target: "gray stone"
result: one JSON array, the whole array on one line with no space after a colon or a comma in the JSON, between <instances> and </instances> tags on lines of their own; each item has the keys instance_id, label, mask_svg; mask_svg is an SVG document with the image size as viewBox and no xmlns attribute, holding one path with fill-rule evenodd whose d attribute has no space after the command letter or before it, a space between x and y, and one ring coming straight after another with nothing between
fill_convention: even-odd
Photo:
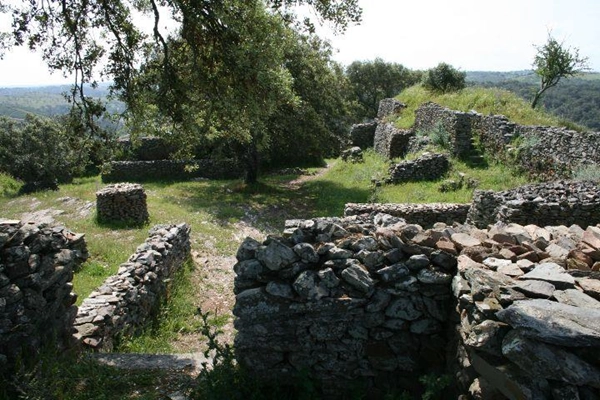
<instances>
[{"instance_id":1,"label":"gray stone","mask_svg":"<svg viewBox=\"0 0 600 400\"><path fill-rule=\"evenodd\" d=\"M505 335L510 330L510 326L501 322L490 320L485 320L479 324L473 326L469 332L467 332L467 337L465 341L465 344L470 347L495 356L502 356L502 341Z\"/></svg>"},{"instance_id":2,"label":"gray stone","mask_svg":"<svg viewBox=\"0 0 600 400\"><path fill-rule=\"evenodd\" d=\"M414 271L416 271L420 270L429 266L430 262L429 258L425 255L421 254L417 255L414 255L409 258L405 263L408 268Z\"/></svg>"},{"instance_id":3,"label":"gray stone","mask_svg":"<svg viewBox=\"0 0 600 400\"><path fill-rule=\"evenodd\" d=\"M496 315L499 320L521 330L525 336L551 344L570 347L600 346L600 310L581 308L541 299L517 301L506 309L499 311Z\"/></svg>"},{"instance_id":4,"label":"gray stone","mask_svg":"<svg viewBox=\"0 0 600 400\"><path fill-rule=\"evenodd\" d=\"M261 244L256 240L250 237L246 237L238 249L236 255L237 260L241 262L242 261L249 260L254 258L257 250Z\"/></svg>"},{"instance_id":5,"label":"gray stone","mask_svg":"<svg viewBox=\"0 0 600 400\"><path fill-rule=\"evenodd\" d=\"M411 322L410 327L410 331L415 334L422 335L439 333L441 330L441 326L440 322L434 319L428 318L426 319L422 319L415 321Z\"/></svg>"},{"instance_id":6,"label":"gray stone","mask_svg":"<svg viewBox=\"0 0 600 400\"><path fill-rule=\"evenodd\" d=\"M384 310L388 305L392 297L390 293L386 290L382 289L377 289L371 298L369 303L365 308L367 312L379 312Z\"/></svg>"},{"instance_id":7,"label":"gray stone","mask_svg":"<svg viewBox=\"0 0 600 400\"><path fill-rule=\"evenodd\" d=\"M589 385L600 389L600 370L571 353L558 347L538 342L525 337L519 332L514 330L507 334L503 341L502 350L503 355L519 366L523 370L533 377L563 381L573 385L582 386Z\"/></svg>"},{"instance_id":8,"label":"gray stone","mask_svg":"<svg viewBox=\"0 0 600 400\"><path fill-rule=\"evenodd\" d=\"M459 274L458 274L453 277L452 282L452 290L455 298L457 298L457 299L462 295L470 292L470 287L467 281Z\"/></svg>"},{"instance_id":9,"label":"gray stone","mask_svg":"<svg viewBox=\"0 0 600 400\"><path fill-rule=\"evenodd\" d=\"M381 280L385 282L394 282L403 277L407 276L411 273L408 268L405 264L399 263L381 269L377 271L377 275L381 276Z\"/></svg>"},{"instance_id":10,"label":"gray stone","mask_svg":"<svg viewBox=\"0 0 600 400\"><path fill-rule=\"evenodd\" d=\"M482 242L478 239L473 237L468 234L464 233L455 233L451 235L451 239L460 249L468 247L480 246Z\"/></svg>"},{"instance_id":11,"label":"gray stone","mask_svg":"<svg viewBox=\"0 0 600 400\"><path fill-rule=\"evenodd\" d=\"M319 256L317 252L311 244L307 243L298 243L293 247L293 251L299 256L302 261L309 263L317 263L319 260Z\"/></svg>"},{"instance_id":12,"label":"gray stone","mask_svg":"<svg viewBox=\"0 0 600 400\"><path fill-rule=\"evenodd\" d=\"M528 296L534 298L539 298L548 299L553 296L556 289L555 286L548 282L533 280L528 281L522 281L511 287L516 290L523 293Z\"/></svg>"},{"instance_id":13,"label":"gray stone","mask_svg":"<svg viewBox=\"0 0 600 400\"><path fill-rule=\"evenodd\" d=\"M569 248L562 247L557 244L553 243L551 243L545 250L550 256L551 257L559 259L563 259L567 257L571 249Z\"/></svg>"},{"instance_id":14,"label":"gray stone","mask_svg":"<svg viewBox=\"0 0 600 400\"><path fill-rule=\"evenodd\" d=\"M508 264L510 265L505 265L498 267L497 272L501 273L514 278L522 276L524 273L518 265L513 263Z\"/></svg>"},{"instance_id":15,"label":"gray stone","mask_svg":"<svg viewBox=\"0 0 600 400\"><path fill-rule=\"evenodd\" d=\"M375 284L373 280L369 275L368 271L357 264L354 264L349 267L343 270L341 274L342 279L350 285L361 292L366 293L370 292L373 288Z\"/></svg>"},{"instance_id":16,"label":"gray stone","mask_svg":"<svg viewBox=\"0 0 600 400\"><path fill-rule=\"evenodd\" d=\"M393 301L387 308L385 314L388 317L393 318L397 318L405 320L412 321L417 319L423 315L423 313L417 309L415 305L410 298L400 298Z\"/></svg>"},{"instance_id":17,"label":"gray stone","mask_svg":"<svg viewBox=\"0 0 600 400\"><path fill-rule=\"evenodd\" d=\"M430 257L431 263L442 268L447 271L454 271L457 266L457 261L456 257L444 251L436 250L431 253Z\"/></svg>"},{"instance_id":18,"label":"gray stone","mask_svg":"<svg viewBox=\"0 0 600 400\"><path fill-rule=\"evenodd\" d=\"M290 247L273 238L268 245L259 247L256 252L256 258L260 261L269 269L273 271L278 271L288 266L299 259L296 254Z\"/></svg>"},{"instance_id":19,"label":"gray stone","mask_svg":"<svg viewBox=\"0 0 600 400\"><path fill-rule=\"evenodd\" d=\"M258 261L254 259L249 259L236 263L234 266L234 271L241 279L250 280L256 280L261 273L263 273L264 268L262 264Z\"/></svg>"},{"instance_id":20,"label":"gray stone","mask_svg":"<svg viewBox=\"0 0 600 400\"><path fill-rule=\"evenodd\" d=\"M444 272L430 268L420 270L417 276L418 281L425 284L448 285L452 280L453 276Z\"/></svg>"},{"instance_id":21,"label":"gray stone","mask_svg":"<svg viewBox=\"0 0 600 400\"><path fill-rule=\"evenodd\" d=\"M483 259L483 264L490 269L495 271L500 267L504 266L504 267L512 264L511 260L502 259L491 257L489 257L484 260Z\"/></svg>"},{"instance_id":22,"label":"gray stone","mask_svg":"<svg viewBox=\"0 0 600 400\"><path fill-rule=\"evenodd\" d=\"M287 284L283 283L273 282L269 282L265 287L266 292L274 296L288 299L292 299L295 297L294 292L291 286Z\"/></svg>"},{"instance_id":23,"label":"gray stone","mask_svg":"<svg viewBox=\"0 0 600 400\"><path fill-rule=\"evenodd\" d=\"M576 307L600 309L600 302L582 292L582 291L575 289L568 289L564 291L555 291L553 295L556 298L558 302Z\"/></svg>"},{"instance_id":24,"label":"gray stone","mask_svg":"<svg viewBox=\"0 0 600 400\"><path fill-rule=\"evenodd\" d=\"M357 253L355 257L360 260L362 264L366 266L370 270L375 269L383 264L384 260L384 254L380 251L375 251L373 252L365 250L362 250Z\"/></svg>"},{"instance_id":25,"label":"gray stone","mask_svg":"<svg viewBox=\"0 0 600 400\"><path fill-rule=\"evenodd\" d=\"M340 259L346 259L351 258L355 255L354 254L351 250L344 249L336 247L333 247L328 250L326 254L327 258L331 260Z\"/></svg>"},{"instance_id":26,"label":"gray stone","mask_svg":"<svg viewBox=\"0 0 600 400\"><path fill-rule=\"evenodd\" d=\"M372 251L376 251L378 248L378 243L376 239L370 236L365 236L353 242L351 248L356 252L358 252L362 250Z\"/></svg>"},{"instance_id":27,"label":"gray stone","mask_svg":"<svg viewBox=\"0 0 600 400\"><path fill-rule=\"evenodd\" d=\"M321 282L321 285L331 289L339 286L340 282L340 279L339 279L331 268L326 268L326 269L318 271L317 274Z\"/></svg>"},{"instance_id":28,"label":"gray stone","mask_svg":"<svg viewBox=\"0 0 600 400\"><path fill-rule=\"evenodd\" d=\"M402 278L394 284L394 288L400 291L403 291L414 292L419 290L419 282L417 278L413 276L408 276L404 278Z\"/></svg>"},{"instance_id":29,"label":"gray stone","mask_svg":"<svg viewBox=\"0 0 600 400\"><path fill-rule=\"evenodd\" d=\"M553 284L558 289L567 289L574 288L575 280L571 275L567 274L565 269L556 263L542 263L537 266L531 271L521 277L520 279L527 280L542 280Z\"/></svg>"},{"instance_id":30,"label":"gray stone","mask_svg":"<svg viewBox=\"0 0 600 400\"><path fill-rule=\"evenodd\" d=\"M299 275L293 283L293 287L298 294L303 298L310 300L317 300L324 297L329 296L329 290L323 286L319 285L319 278L316 272L309 270L301 273Z\"/></svg>"}]
</instances>

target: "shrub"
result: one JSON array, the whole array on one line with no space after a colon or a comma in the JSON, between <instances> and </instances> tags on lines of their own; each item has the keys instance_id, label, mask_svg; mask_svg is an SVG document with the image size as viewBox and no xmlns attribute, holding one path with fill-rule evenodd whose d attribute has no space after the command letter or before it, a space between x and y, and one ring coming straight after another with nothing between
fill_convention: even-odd
<instances>
[{"instance_id":1,"label":"shrub","mask_svg":"<svg viewBox=\"0 0 600 400\"><path fill-rule=\"evenodd\" d=\"M573 179L581 181L589 181L600 182L600 166L596 164L592 164L590 165L582 166L577 169L574 173Z\"/></svg>"},{"instance_id":2,"label":"shrub","mask_svg":"<svg viewBox=\"0 0 600 400\"><path fill-rule=\"evenodd\" d=\"M421 137L427 137L432 144L441 148L445 150L449 150L451 146L451 140L450 133L446 129L441 122L437 122L435 126L428 130L420 130L416 132L416 136Z\"/></svg>"},{"instance_id":3,"label":"shrub","mask_svg":"<svg viewBox=\"0 0 600 400\"><path fill-rule=\"evenodd\" d=\"M24 182L21 192L31 192L43 189L58 189L58 183L63 183L71 181L73 174L82 170L84 161L79 152L82 147L78 139L68 137L63 127L56 121L27 114L25 121L12 120L5 117L0 117L0 170Z\"/></svg>"},{"instance_id":4,"label":"shrub","mask_svg":"<svg viewBox=\"0 0 600 400\"><path fill-rule=\"evenodd\" d=\"M424 74L423 85L427 90L438 93L447 93L461 90L466 86L465 82L466 74L465 72L461 72L450 65L445 63L440 63L436 67L429 70Z\"/></svg>"}]
</instances>

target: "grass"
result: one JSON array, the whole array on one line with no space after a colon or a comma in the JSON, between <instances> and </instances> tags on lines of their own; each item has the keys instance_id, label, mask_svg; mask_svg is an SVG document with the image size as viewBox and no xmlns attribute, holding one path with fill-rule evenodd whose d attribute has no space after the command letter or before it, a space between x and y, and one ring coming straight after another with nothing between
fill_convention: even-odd
<instances>
[{"instance_id":1,"label":"grass","mask_svg":"<svg viewBox=\"0 0 600 400\"><path fill-rule=\"evenodd\" d=\"M404 90L397 98L408 106L395 123L398 128L405 129L411 128L415 120L415 110L424 103L430 101L451 109L466 112L473 110L485 115L494 114L500 114L505 116L513 122L523 125L566 126L572 129L576 126L546 112L537 109L533 111L527 101L506 90L494 88L469 87L457 92L442 94L434 94L426 90L420 85L416 85Z\"/></svg>"}]
</instances>

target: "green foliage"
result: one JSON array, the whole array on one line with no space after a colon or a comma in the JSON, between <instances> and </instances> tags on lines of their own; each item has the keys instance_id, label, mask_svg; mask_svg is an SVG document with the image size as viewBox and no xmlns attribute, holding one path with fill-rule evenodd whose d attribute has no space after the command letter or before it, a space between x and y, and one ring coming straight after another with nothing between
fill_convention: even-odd
<instances>
[{"instance_id":1,"label":"green foliage","mask_svg":"<svg viewBox=\"0 0 600 400\"><path fill-rule=\"evenodd\" d=\"M351 100L351 93L348 80L344 75L341 67L331 60L331 49L327 43L314 36L303 35L290 31L290 39L285 48L285 65L293 80L292 89L298 100L292 103L279 105L270 117L266 127L270 137L268 149L264 153L265 162L271 166L321 166L325 157L336 156L345 141L350 124L354 121L352 111L354 106Z\"/></svg>"},{"instance_id":2,"label":"green foliage","mask_svg":"<svg viewBox=\"0 0 600 400\"><path fill-rule=\"evenodd\" d=\"M450 133L446 129L440 120L432 129L424 131L422 130L417 131L416 134L419 137L428 137L433 145L443 150L449 150L451 146L451 140Z\"/></svg>"},{"instance_id":3,"label":"green foliage","mask_svg":"<svg viewBox=\"0 0 600 400\"><path fill-rule=\"evenodd\" d=\"M346 69L345 73L351 83L352 89L358 101L360 108L357 112L358 119L371 119L376 117L378 111L379 103L382 99L394 97L404 89L411 86L420 81L421 77L421 73L417 71L412 71L397 63L386 62L379 57L372 61L356 61L350 64Z\"/></svg>"},{"instance_id":4,"label":"green foliage","mask_svg":"<svg viewBox=\"0 0 600 400\"><path fill-rule=\"evenodd\" d=\"M542 94L548 89L557 85L561 79L573 76L585 70L589 69L587 57L583 57L579 55L579 49L575 48L566 47L563 42L558 42L549 31L547 42L541 46L536 46L537 52L534 58L533 65L534 72L540 77L540 87L532 99L531 107L535 108Z\"/></svg>"},{"instance_id":5,"label":"green foliage","mask_svg":"<svg viewBox=\"0 0 600 400\"><path fill-rule=\"evenodd\" d=\"M0 171L3 171L24 182L22 192L27 192L42 189L57 189L57 184L69 182L74 174L81 173L85 165L86 160L81 154L81 144L78 138L69 135L57 121L28 115L22 123L0 116Z\"/></svg>"},{"instance_id":6,"label":"green foliage","mask_svg":"<svg viewBox=\"0 0 600 400\"><path fill-rule=\"evenodd\" d=\"M5 173L0 172L0 196L7 197L12 197L16 196L19 192L22 183L15 179L11 176Z\"/></svg>"},{"instance_id":7,"label":"green foliage","mask_svg":"<svg viewBox=\"0 0 600 400\"><path fill-rule=\"evenodd\" d=\"M435 400L444 398L443 393L444 389L448 387L452 382L452 377L449 375L439 375L431 373L420 377L419 380L424 386L425 390L422 396L422 400Z\"/></svg>"},{"instance_id":8,"label":"green foliage","mask_svg":"<svg viewBox=\"0 0 600 400\"><path fill-rule=\"evenodd\" d=\"M445 63L440 63L435 67L425 72L422 83L427 90L437 93L448 93L462 90L466 86L465 82L466 76L466 72L461 72L450 65Z\"/></svg>"}]
</instances>

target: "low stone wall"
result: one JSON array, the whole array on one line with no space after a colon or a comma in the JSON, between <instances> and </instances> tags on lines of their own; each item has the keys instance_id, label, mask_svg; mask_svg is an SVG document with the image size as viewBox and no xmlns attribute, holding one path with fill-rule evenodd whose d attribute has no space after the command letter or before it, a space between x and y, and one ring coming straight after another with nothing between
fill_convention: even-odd
<instances>
[{"instance_id":1,"label":"low stone wall","mask_svg":"<svg viewBox=\"0 0 600 400\"><path fill-rule=\"evenodd\" d=\"M10 220L0 220L0 372L11 372L14 367L16 359L22 355L36 355L43 345L49 343L64 348L72 344L72 326L77 310L74 304L77 297L72 291L73 287L72 283L73 273L88 257L84 235L74 233L61 226L48 226L44 224L26 223Z\"/></svg>"},{"instance_id":2,"label":"low stone wall","mask_svg":"<svg viewBox=\"0 0 600 400\"><path fill-rule=\"evenodd\" d=\"M389 169L389 174L388 183L399 183L413 181L419 181L436 180L442 178L448 171L450 167L450 163L447 155L443 154L425 153L415 160L401 162L397 164L392 164Z\"/></svg>"},{"instance_id":3,"label":"low stone wall","mask_svg":"<svg viewBox=\"0 0 600 400\"><path fill-rule=\"evenodd\" d=\"M177 161L168 160L150 161L119 161L111 162L103 166L102 181L107 183L112 182L141 182L150 180L165 179L189 179L196 178L219 179L234 179L243 176L244 171L240 164L232 160L207 160Z\"/></svg>"},{"instance_id":4,"label":"low stone wall","mask_svg":"<svg viewBox=\"0 0 600 400\"><path fill-rule=\"evenodd\" d=\"M96 205L98 222L126 222L136 224L143 224L147 222L149 217L146 198L146 194L142 185L127 183L121 183L108 186L96 192Z\"/></svg>"},{"instance_id":5,"label":"low stone wall","mask_svg":"<svg viewBox=\"0 0 600 400\"><path fill-rule=\"evenodd\" d=\"M459 156L468 155L472 148L472 120L477 114L454 111L431 102L427 102L420 106L415 112L415 122L413 128L413 132L427 132L441 127L449 133L451 141L451 147L453 154Z\"/></svg>"},{"instance_id":6,"label":"low stone wall","mask_svg":"<svg viewBox=\"0 0 600 400\"><path fill-rule=\"evenodd\" d=\"M364 218L373 218L374 215L381 213L388 214L402 219L411 224L417 224L424 228L430 228L439 222L451 225L454 223L464 223L471 205L467 204L438 203L420 204L413 204L409 203L405 204L391 203L386 204L376 203L347 203L344 208L344 217L360 216Z\"/></svg>"},{"instance_id":7,"label":"low stone wall","mask_svg":"<svg viewBox=\"0 0 600 400\"><path fill-rule=\"evenodd\" d=\"M468 214L467 222L479 227L484 227L497 221L512 222L523 224L534 224L542 226L563 224L568 225L576 224L582 226L592 225L600 222L600 186L592 182L559 181L549 183L523 186L515 189L499 192L475 190L473 202Z\"/></svg>"},{"instance_id":8,"label":"low stone wall","mask_svg":"<svg viewBox=\"0 0 600 400\"><path fill-rule=\"evenodd\" d=\"M387 98L381 100L378 108L377 119L381 120L391 115L399 113L405 108L407 107L405 104L394 98Z\"/></svg>"},{"instance_id":9,"label":"low stone wall","mask_svg":"<svg viewBox=\"0 0 600 400\"><path fill-rule=\"evenodd\" d=\"M357 146L363 149L372 148L374 145L374 141L375 133L378 124L377 121L373 121L365 123L352 125L350 132L350 137L352 146Z\"/></svg>"},{"instance_id":10,"label":"low stone wall","mask_svg":"<svg viewBox=\"0 0 600 400\"><path fill-rule=\"evenodd\" d=\"M471 226L438 224L434 229L425 230L385 214L376 214L369 220L356 217L287 221L284 237L271 237L262 243L247 238L237 252L235 323L238 333L235 343L238 361L259 377L281 383L305 370L322 382L326 397L342 399L351 382L366 384L371 398L383 398L388 385L418 393L418 376L427 373L452 373L456 387L444 390L445 398L456 398L461 394L474 399L591 399L600 397L600 276L591 270L600 268L600 227L579 228L497 225L486 231Z\"/></svg>"},{"instance_id":11,"label":"low stone wall","mask_svg":"<svg viewBox=\"0 0 600 400\"><path fill-rule=\"evenodd\" d=\"M421 374L445 368L446 335L452 305L450 285L457 261L433 249L425 255L411 240L418 227L407 225L399 231L388 229L379 230L374 224L360 224L356 218L287 221L285 237L272 237L261 243L247 237L237 253L235 288L236 302L233 312L238 333L235 340L237 360L260 378L281 383L305 369L322 382L331 396L341 396L349 383L358 379L386 381L412 388ZM389 215L384 225L398 221Z\"/></svg>"},{"instance_id":12,"label":"low stone wall","mask_svg":"<svg viewBox=\"0 0 600 400\"><path fill-rule=\"evenodd\" d=\"M119 267L118 274L110 277L84 301L80 307L74 324L76 331L75 338L86 346L96 350L111 350L115 339L123 335L133 334L142 327L164 297L169 280L190 255L190 228L186 223L177 225L158 225L149 230L149 237L126 262Z\"/></svg>"},{"instance_id":13,"label":"low stone wall","mask_svg":"<svg viewBox=\"0 0 600 400\"><path fill-rule=\"evenodd\" d=\"M407 153L408 147L411 139L415 134L409 130L402 130L395 128L393 124L382 122L377 125L374 138L374 150L386 158L391 159L399 157L404 157Z\"/></svg>"}]
</instances>

